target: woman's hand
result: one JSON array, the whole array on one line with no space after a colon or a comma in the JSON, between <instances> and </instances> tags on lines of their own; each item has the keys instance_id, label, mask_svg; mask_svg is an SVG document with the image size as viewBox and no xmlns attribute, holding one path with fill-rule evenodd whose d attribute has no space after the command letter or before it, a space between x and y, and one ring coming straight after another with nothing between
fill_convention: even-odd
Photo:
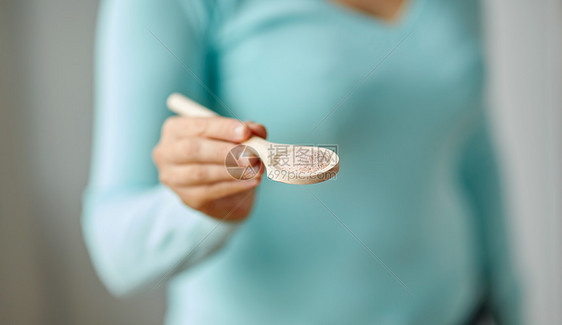
<instances>
[{"instance_id":1,"label":"woman's hand","mask_svg":"<svg viewBox=\"0 0 562 325\"><path fill-rule=\"evenodd\" d=\"M258 175L250 180L237 180L229 174L225 165L225 159L230 150L240 143L255 135L266 138L267 132L263 125L251 122L243 123L235 119L219 117L203 118L195 118L174 116L167 119L163 126L160 141L153 151L153 159L158 169L160 181L177 193L185 204L214 218L225 220L242 220L250 214L254 199L254 189L260 183L264 168L260 161L255 168L259 169Z\"/></svg>"}]
</instances>

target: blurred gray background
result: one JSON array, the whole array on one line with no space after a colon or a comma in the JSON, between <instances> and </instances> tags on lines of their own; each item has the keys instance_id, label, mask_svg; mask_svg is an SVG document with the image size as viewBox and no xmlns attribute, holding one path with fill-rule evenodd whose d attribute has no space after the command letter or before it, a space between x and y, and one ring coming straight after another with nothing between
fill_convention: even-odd
<instances>
[{"instance_id":1,"label":"blurred gray background","mask_svg":"<svg viewBox=\"0 0 562 325\"><path fill-rule=\"evenodd\" d=\"M80 226L81 194L86 183L89 166L92 106L93 41L98 2L94 0L0 0L0 320L0 324L162 324L166 298L161 290L145 293L121 301L110 296L95 275L82 240ZM562 324L562 135L562 4L556 0L488 0L486 4L486 32L491 70L491 105L506 176L507 193L515 247L526 285L526 309L530 324Z\"/></svg>"}]
</instances>

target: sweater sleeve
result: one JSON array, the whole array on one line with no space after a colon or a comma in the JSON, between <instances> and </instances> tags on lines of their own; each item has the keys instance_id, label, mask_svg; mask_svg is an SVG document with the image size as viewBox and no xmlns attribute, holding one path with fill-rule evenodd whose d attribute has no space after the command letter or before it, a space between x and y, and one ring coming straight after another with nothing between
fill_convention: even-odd
<instances>
[{"instance_id":1,"label":"sweater sleeve","mask_svg":"<svg viewBox=\"0 0 562 325\"><path fill-rule=\"evenodd\" d=\"M509 226L506 217L502 195L502 188L501 175L498 169L496 158L486 119L482 117L475 132L468 144L463 160L462 179L473 207L479 232L480 251L483 262L482 274L487 288L486 297L486 303L499 325L517 325L523 323L520 301L520 286L516 264L510 250L511 246Z\"/></svg>"},{"instance_id":2,"label":"sweater sleeve","mask_svg":"<svg viewBox=\"0 0 562 325\"><path fill-rule=\"evenodd\" d=\"M206 54L206 34L210 19L209 1L199 0L166 1L146 0L109 0L101 3L96 41L95 109L92 165L89 183L84 195L83 226L84 237L95 267L102 280L111 292L117 295L125 294L147 284L159 282L195 263L220 247L236 227L235 223L222 223L184 205L172 191L158 183L157 171L151 159L152 148L158 143L162 122L170 115L165 106L166 97L173 92L181 92L202 103L208 104L204 85L207 79Z\"/></svg>"}]
</instances>

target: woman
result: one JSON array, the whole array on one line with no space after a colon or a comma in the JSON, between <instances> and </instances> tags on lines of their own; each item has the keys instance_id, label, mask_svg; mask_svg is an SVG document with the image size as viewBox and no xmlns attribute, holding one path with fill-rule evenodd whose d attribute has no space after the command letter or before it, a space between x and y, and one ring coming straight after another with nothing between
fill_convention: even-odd
<instances>
[{"instance_id":1,"label":"woman","mask_svg":"<svg viewBox=\"0 0 562 325\"><path fill-rule=\"evenodd\" d=\"M481 308L490 308L501 324L519 324L515 276L508 255L498 182L483 109L483 67L477 3L467 0L235 0L173 0L168 2L116 0L102 3L97 43L96 117L92 175L85 199L84 234L97 270L110 291L119 295L169 280L168 324L460 324L472 323ZM335 180L308 186L294 186L271 182L261 175L247 182L231 178L223 164L228 151L254 134L266 138L266 125L272 142L337 146L341 169ZM229 118L199 118L171 117L164 104L168 95L178 91Z\"/></svg>"}]
</instances>

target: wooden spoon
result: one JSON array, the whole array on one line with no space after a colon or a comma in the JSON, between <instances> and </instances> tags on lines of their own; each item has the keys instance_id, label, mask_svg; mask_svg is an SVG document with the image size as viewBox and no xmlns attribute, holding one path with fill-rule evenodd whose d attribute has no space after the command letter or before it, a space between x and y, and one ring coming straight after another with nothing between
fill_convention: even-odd
<instances>
[{"instance_id":1,"label":"wooden spoon","mask_svg":"<svg viewBox=\"0 0 562 325\"><path fill-rule=\"evenodd\" d=\"M290 184L313 184L325 181L335 176L339 170L339 158L335 152L326 148L272 143L254 135L253 137L241 144L248 146L262 161L266 169L267 177L275 181ZM214 112L178 93L174 93L167 98L167 105L171 111L183 116L196 117L214 117L219 115Z\"/></svg>"}]
</instances>

